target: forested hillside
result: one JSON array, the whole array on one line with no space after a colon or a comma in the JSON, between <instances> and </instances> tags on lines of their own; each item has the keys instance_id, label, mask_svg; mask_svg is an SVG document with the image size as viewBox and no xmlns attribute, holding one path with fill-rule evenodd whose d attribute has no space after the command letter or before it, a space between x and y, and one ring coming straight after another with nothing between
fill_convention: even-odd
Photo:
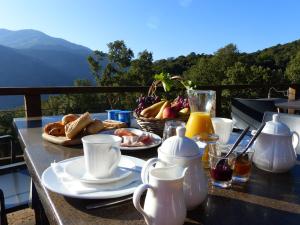
<instances>
[{"instance_id":1,"label":"forested hillside","mask_svg":"<svg viewBox=\"0 0 300 225\"><path fill-rule=\"evenodd\" d=\"M186 56L181 56L174 58L163 59L154 61L152 52L145 50L134 56L134 52L122 41L108 42L108 52L105 53L98 50L94 51L87 59L90 68L93 75L93 80L80 79L74 81L74 85L79 86L90 86L94 85L105 86L146 85L150 85L154 79L154 75L162 72L174 75L180 75L198 85L237 84L274 84L283 83L300 82L300 41L295 41L287 44L274 46L263 50L248 54L240 52L234 44L230 44L220 49L211 55L191 53ZM133 109L136 107L136 100L140 93L132 94L127 94L121 96L117 94L86 94L52 96L46 101L43 102L44 114L50 115L52 114L81 113L85 111L96 112L101 112L108 108ZM257 90L237 90L230 92L225 90L222 94L222 111L225 116L230 116L230 99L234 97L262 97L262 93L266 98L266 94ZM2 124L0 125L7 133L7 126L13 118L20 114L10 113L0 113ZM19 53L8 48L2 48L2 51L8 51L7 55ZM7 60L5 57L1 60ZM40 61L36 62L42 65Z\"/></svg>"},{"instance_id":2,"label":"forested hillside","mask_svg":"<svg viewBox=\"0 0 300 225\"><path fill-rule=\"evenodd\" d=\"M153 53L149 51L145 50L139 53L135 58L131 49L127 47L125 43L121 41L116 41L108 44L109 49L108 56L112 62L105 67L97 68L97 63L101 61L101 55L105 54L100 51L95 51L94 57L90 57L89 61L92 66L95 78L99 80L98 85L150 85L153 79L153 74L163 72L169 73L173 75L181 75L191 80L200 85L235 84L272 84L286 82L300 82L300 41L295 41L287 44L274 46L263 50L252 53L243 53L239 51L236 45L230 44L220 49L211 55L191 53L186 56L180 56L176 58L171 58L153 61Z\"/></svg>"}]
</instances>

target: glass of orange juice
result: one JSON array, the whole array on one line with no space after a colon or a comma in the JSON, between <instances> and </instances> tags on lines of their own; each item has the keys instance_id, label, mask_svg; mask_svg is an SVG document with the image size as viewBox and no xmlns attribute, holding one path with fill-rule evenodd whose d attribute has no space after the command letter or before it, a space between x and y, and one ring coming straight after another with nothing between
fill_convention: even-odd
<instances>
[{"instance_id":1,"label":"glass of orange juice","mask_svg":"<svg viewBox=\"0 0 300 225\"><path fill-rule=\"evenodd\" d=\"M186 136L191 138L196 135L200 135L203 138L207 137L208 134L210 134L214 133L214 131L211 119L211 111L212 107L215 103L215 91L209 90L189 90L187 91L191 112L190 116L186 125Z\"/></svg>"},{"instance_id":2,"label":"glass of orange juice","mask_svg":"<svg viewBox=\"0 0 300 225\"><path fill-rule=\"evenodd\" d=\"M191 111L190 116L186 125L186 137L192 138L195 136L201 137L199 138L204 141L208 141L209 134L214 134L214 130L211 119L211 109L215 104L216 96L215 91L209 90L188 90L187 92ZM208 161L208 149L206 146L202 159L202 161Z\"/></svg>"}]
</instances>

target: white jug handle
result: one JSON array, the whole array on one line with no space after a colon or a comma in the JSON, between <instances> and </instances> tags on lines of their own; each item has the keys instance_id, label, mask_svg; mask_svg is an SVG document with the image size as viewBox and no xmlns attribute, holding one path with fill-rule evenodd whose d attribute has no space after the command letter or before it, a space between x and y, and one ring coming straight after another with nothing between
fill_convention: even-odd
<instances>
[{"instance_id":1,"label":"white jug handle","mask_svg":"<svg viewBox=\"0 0 300 225\"><path fill-rule=\"evenodd\" d=\"M143 216L146 221L146 224L150 224L150 219L146 212L144 210L141 206L140 201L141 195L144 194L142 193L148 189L148 188L153 190L152 186L151 186L148 184L140 184L142 185L138 186L134 192L133 197L133 203L135 207Z\"/></svg>"},{"instance_id":2,"label":"white jug handle","mask_svg":"<svg viewBox=\"0 0 300 225\"><path fill-rule=\"evenodd\" d=\"M299 143L299 138L300 140L299 134L297 132L293 131L292 133L293 141L292 139L293 148L296 149ZM296 136L296 140L295 138Z\"/></svg>"},{"instance_id":3,"label":"white jug handle","mask_svg":"<svg viewBox=\"0 0 300 225\"><path fill-rule=\"evenodd\" d=\"M145 184L149 183L148 176L149 178L149 171L150 167L152 167L156 162L161 161L157 158L152 158L148 160L147 161L144 165L141 172L141 178L143 183Z\"/></svg>"}]
</instances>

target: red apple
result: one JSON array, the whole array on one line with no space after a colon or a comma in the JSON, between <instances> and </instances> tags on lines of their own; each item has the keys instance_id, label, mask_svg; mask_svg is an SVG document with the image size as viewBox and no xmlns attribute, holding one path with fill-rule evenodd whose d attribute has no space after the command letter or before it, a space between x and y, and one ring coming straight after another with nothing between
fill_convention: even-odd
<instances>
[{"instance_id":1,"label":"red apple","mask_svg":"<svg viewBox=\"0 0 300 225\"><path fill-rule=\"evenodd\" d=\"M176 118L177 116L177 114L175 110L171 107L166 107L163 112L163 119L168 118Z\"/></svg>"},{"instance_id":2,"label":"red apple","mask_svg":"<svg viewBox=\"0 0 300 225\"><path fill-rule=\"evenodd\" d=\"M173 102L172 101L171 106L176 112L179 112L182 108L182 104L179 102Z\"/></svg>"}]
</instances>

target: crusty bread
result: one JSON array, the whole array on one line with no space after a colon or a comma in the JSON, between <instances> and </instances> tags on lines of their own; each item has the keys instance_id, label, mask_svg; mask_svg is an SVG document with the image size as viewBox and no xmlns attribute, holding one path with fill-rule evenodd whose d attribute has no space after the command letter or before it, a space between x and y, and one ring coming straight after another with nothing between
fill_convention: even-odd
<instances>
[{"instance_id":1,"label":"crusty bread","mask_svg":"<svg viewBox=\"0 0 300 225\"><path fill-rule=\"evenodd\" d=\"M102 121L100 120L95 119L95 120L86 127L86 132L89 134L95 134L104 129L104 125Z\"/></svg>"},{"instance_id":2,"label":"crusty bread","mask_svg":"<svg viewBox=\"0 0 300 225\"><path fill-rule=\"evenodd\" d=\"M81 131L91 123L93 122L93 121L90 116L88 112L87 112L83 114L78 118L72 122L68 123L65 127L65 133L67 138L72 139L78 135Z\"/></svg>"},{"instance_id":3,"label":"crusty bread","mask_svg":"<svg viewBox=\"0 0 300 225\"><path fill-rule=\"evenodd\" d=\"M65 125L69 123L74 121L79 118L79 116L75 114L70 114L63 116L62 120L62 124Z\"/></svg>"},{"instance_id":4,"label":"crusty bread","mask_svg":"<svg viewBox=\"0 0 300 225\"><path fill-rule=\"evenodd\" d=\"M113 129L122 128L126 128L127 126L127 124L126 123L114 120L107 120L103 121L103 122L105 129Z\"/></svg>"},{"instance_id":5,"label":"crusty bread","mask_svg":"<svg viewBox=\"0 0 300 225\"><path fill-rule=\"evenodd\" d=\"M50 135L57 136L64 136L65 134L64 125L60 122L52 122L54 123L50 123L46 125L45 124L44 131L44 132Z\"/></svg>"},{"instance_id":6,"label":"crusty bread","mask_svg":"<svg viewBox=\"0 0 300 225\"><path fill-rule=\"evenodd\" d=\"M56 127L52 129L49 131L49 135L56 136L65 136L65 133L64 126L60 127Z\"/></svg>"}]
</instances>

